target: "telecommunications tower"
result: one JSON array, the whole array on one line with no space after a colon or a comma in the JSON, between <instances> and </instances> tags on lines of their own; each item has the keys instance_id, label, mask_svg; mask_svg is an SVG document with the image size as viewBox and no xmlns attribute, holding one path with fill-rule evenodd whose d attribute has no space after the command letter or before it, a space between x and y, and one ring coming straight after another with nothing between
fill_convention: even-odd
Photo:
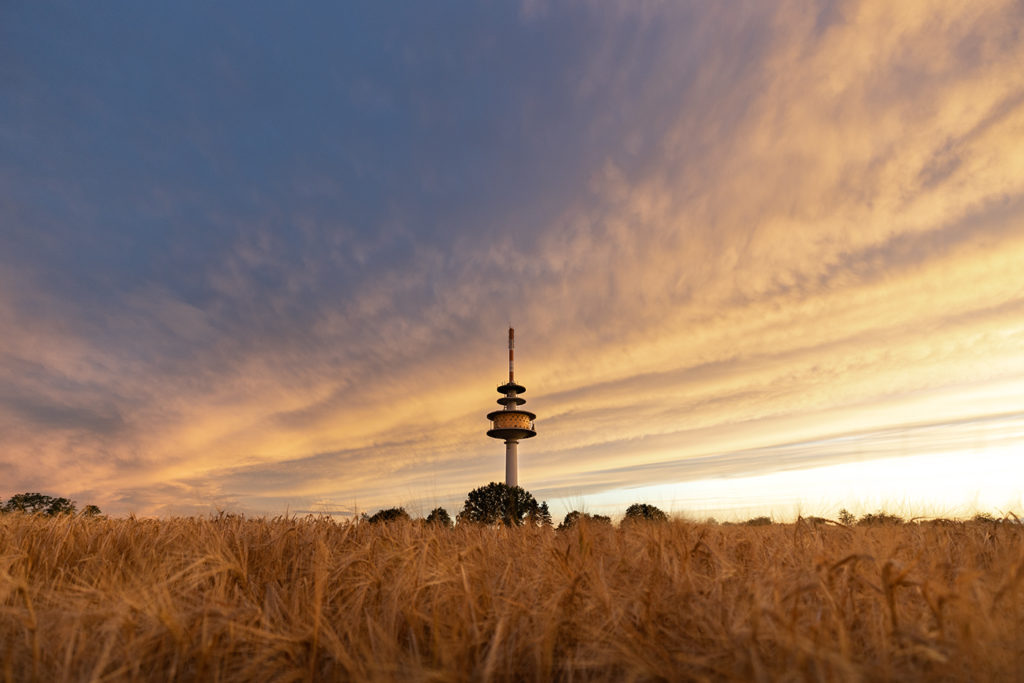
<instances>
[{"instance_id":1,"label":"telecommunications tower","mask_svg":"<svg viewBox=\"0 0 1024 683\"><path fill-rule=\"evenodd\" d=\"M530 438L536 435L534 421L537 417L534 413L519 409L526 401L518 395L524 393L526 388L514 382L514 329L510 327L508 331L509 365L508 383L497 387L498 393L503 395L497 401L504 409L489 413L486 418L491 421L491 429L486 432L489 437L505 440L506 449L506 485L511 486L518 486L517 444L520 439Z\"/></svg>"}]
</instances>

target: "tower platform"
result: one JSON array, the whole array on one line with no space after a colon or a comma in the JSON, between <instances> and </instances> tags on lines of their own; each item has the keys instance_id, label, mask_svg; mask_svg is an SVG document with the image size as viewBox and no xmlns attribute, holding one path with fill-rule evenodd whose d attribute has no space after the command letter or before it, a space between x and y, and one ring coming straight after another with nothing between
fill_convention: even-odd
<instances>
[{"instance_id":1,"label":"tower platform","mask_svg":"<svg viewBox=\"0 0 1024 683\"><path fill-rule=\"evenodd\" d=\"M490 412L486 418L492 422L492 428L486 432L489 437L506 440L518 440L535 437L536 433L534 426L535 414L529 411L521 410L506 409Z\"/></svg>"}]
</instances>

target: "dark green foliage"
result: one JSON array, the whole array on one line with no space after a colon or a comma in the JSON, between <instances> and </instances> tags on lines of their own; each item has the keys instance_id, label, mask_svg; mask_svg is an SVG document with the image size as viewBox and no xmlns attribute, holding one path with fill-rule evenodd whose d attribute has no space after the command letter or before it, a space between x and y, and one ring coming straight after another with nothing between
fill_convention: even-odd
<instances>
[{"instance_id":1,"label":"dark green foliage","mask_svg":"<svg viewBox=\"0 0 1024 683\"><path fill-rule=\"evenodd\" d=\"M857 522L857 526L891 525L903 524L904 520L898 516L879 511L875 513L869 513L862 516Z\"/></svg>"},{"instance_id":2,"label":"dark green foliage","mask_svg":"<svg viewBox=\"0 0 1024 683\"><path fill-rule=\"evenodd\" d=\"M593 515L575 510L568 513L561 524L557 528L557 530L565 530L574 527L580 520L584 520L589 523L611 524L611 519L603 515Z\"/></svg>"},{"instance_id":3,"label":"dark green foliage","mask_svg":"<svg viewBox=\"0 0 1024 683\"><path fill-rule=\"evenodd\" d=\"M539 505L532 494L517 486L513 487L503 483L492 482L487 485L473 490L468 495L462 510L456 518L461 523L502 524L509 526L518 526L529 520L533 524L551 524L550 517L546 504Z\"/></svg>"},{"instance_id":4,"label":"dark green foliage","mask_svg":"<svg viewBox=\"0 0 1024 683\"><path fill-rule=\"evenodd\" d=\"M90 504L84 507L80 514L87 517L97 517L102 514L100 509L98 506Z\"/></svg>"},{"instance_id":5,"label":"dark green foliage","mask_svg":"<svg viewBox=\"0 0 1024 683\"><path fill-rule=\"evenodd\" d=\"M29 514L43 514L51 516L61 514L73 514L76 509L74 502L66 498L48 496L37 492L17 494L11 497L2 508L4 512L21 512Z\"/></svg>"},{"instance_id":6,"label":"dark green foliage","mask_svg":"<svg viewBox=\"0 0 1024 683\"><path fill-rule=\"evenodd\" d=\"M453 520L445 508L441 507L437 507L429 513L429 514L426 518L426 523L433 524L447 528L453 527Z\"/></svg>"},{"instance_id":7,"label":"dark green foliage","mask_svg":"<svg viewBox=\"0 0 1024 683\"><path fill-rule=\"evenodd\" d=\"M760 516L758 517L752 518L744 522L743 524L749 526L759 526L772 525L772 519L766 516Z\"/></svg>"},{"instance_id":8,"label":"dark green foliage","mask_svg":"<svg viewBox=\"0 0 1024 683\"><path fill-rule=\"evenodd\" d=\"M856 518L854 515L844 508L839 511L838 518L840 523L847 526L853 526L856 522Z\"/></svg>"},{"instance_id":9,"label":"dark green foliage","mask_svg":"<svg viewBox=\"0 0 1024 683\"><path fill-rule=\"evenodd\" d=\"M381 509L365 520L371 524L401 521L409 521L410 517L403 507Z\"/></svg>"},{"instance_id":10,"label":"dark green foliage","mask_svg":"<svg viewBox=\"0 0 1024 683\"><path fill-rule=\"evenodd\" d=\"M552 519L546 501L540 504L536 509L529 512L526 517L526 521L532 525L537 526L552 526Z\"/></svg>"},{"instance_id":11,"label":"dark green foliage","mask_svg":"<svg viewBox=\"0 0 1024 683\"><path fill-rule=\"evenodd\" d=\"M655 506L644 503L636 503L629 506L626 511L624 521L630 522L637 521L655 521L660 522L667 521L668 517L664 512Z\"/></svg>"}]
</instances>

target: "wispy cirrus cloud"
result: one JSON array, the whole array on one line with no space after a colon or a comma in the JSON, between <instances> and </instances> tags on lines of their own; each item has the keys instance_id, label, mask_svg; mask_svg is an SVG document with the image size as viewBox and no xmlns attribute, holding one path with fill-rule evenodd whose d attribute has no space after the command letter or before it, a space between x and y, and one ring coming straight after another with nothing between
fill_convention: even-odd
<instances>
[{"instance_id":1,"label":"wispy cirrus cloud","mask_svg":"<svg viewBox=\"0 0 1024 683\"><path fill-rule=\"evenodd\" d=\"M590 494L651 482L844 461L842 449L809 460L777 458L770 449L846 432L863 435L863 458L890 452L871 436L899 425L942 424L1023 410L1014 387L1024 380L1021 319L1024 198L1021 8L1014 3L909 7L870 2L718 6L697 3L531 4L520 12L502 7L323 8L315 20L265 5L251 11L125 8L50 17L28 7L5 9L7 88L0 111L0 139L10 152L0 164L0 324L0 410L6 479L14 487L87 494L112 511L151 513L229 505L252 512L369 507L405 500L457 500L468 488L500 474L500 447L481 434L490 391L501 375L501 333L511 319L520 331L520 371L542 434L523 448L524 481L537 490L560 491L572 480Z\"/></svg>"}]
</instances>

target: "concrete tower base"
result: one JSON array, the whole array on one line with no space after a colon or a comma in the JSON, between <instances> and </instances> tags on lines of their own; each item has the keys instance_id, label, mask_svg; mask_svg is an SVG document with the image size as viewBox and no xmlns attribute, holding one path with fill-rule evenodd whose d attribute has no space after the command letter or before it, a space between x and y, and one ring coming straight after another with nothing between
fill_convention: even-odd
<instances>
[{"instance_id":1,"label":"concrete tower base","mask_svg":"<svg viewBox=\"0 0 1024 683\"><path fill-rule=\"evenodd\" d=\"M506 446L506 461L505 465L506 479L507 486L518 486L518 474L517 451L518 441L509 440L505 442Z\"/></svg>"}]
</instances>

